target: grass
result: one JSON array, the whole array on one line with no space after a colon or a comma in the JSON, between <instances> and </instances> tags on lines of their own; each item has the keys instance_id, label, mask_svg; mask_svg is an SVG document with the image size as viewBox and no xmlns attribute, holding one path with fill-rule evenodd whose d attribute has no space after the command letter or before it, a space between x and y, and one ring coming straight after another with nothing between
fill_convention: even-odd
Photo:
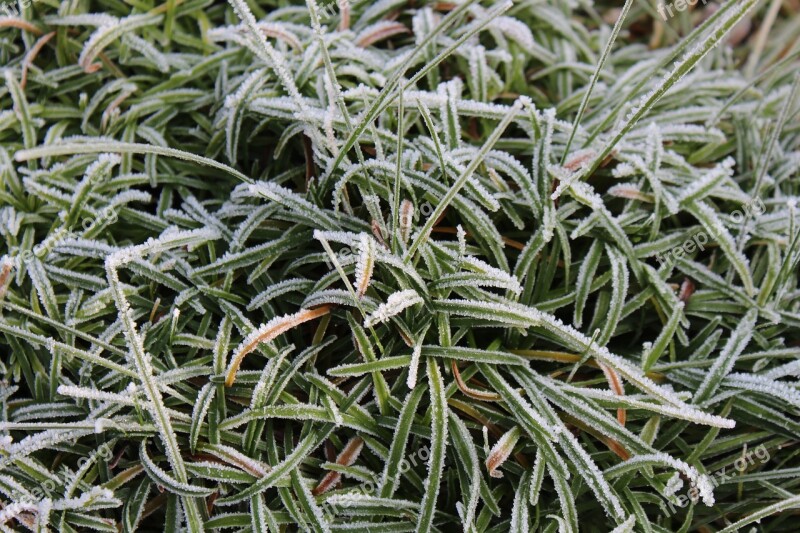
<instances>
[{"instance_id":1,"label":"grass","mask_svg":"<svg viewBox=\"0 0 800 533\"><path fill-rule=\"evenodd\" d=\"M0 20L0 354L0 529L46 531L549 531L793 531L800 484L800 319L798 195L800 191L800 15L795 1L730 0L712 9L698 5L664 21L651 1L418 2L201 0L70 2L42 0Z\"/></svg>"}]
</instances>

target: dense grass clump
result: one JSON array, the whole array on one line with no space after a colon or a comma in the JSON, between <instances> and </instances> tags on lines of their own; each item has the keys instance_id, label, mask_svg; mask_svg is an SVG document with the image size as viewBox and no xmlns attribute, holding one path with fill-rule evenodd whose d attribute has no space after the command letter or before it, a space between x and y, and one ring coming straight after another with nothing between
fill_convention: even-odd
<instances>
[{"instance_id":1,"label":"dense grass clump","mask_svg":"<svg viewBox=\"0 0 800 533\"><path fill-rule=\"evenodd\" d=\"M530 0L515 2L347 1L213 0L44 0L0 5L0 374L0 529L46 531L531 531L794 531L800 483L800 285L800 179L800 17L796 0L731 0L681 9L647 1Z\"/></svg>"}]
</instances>

